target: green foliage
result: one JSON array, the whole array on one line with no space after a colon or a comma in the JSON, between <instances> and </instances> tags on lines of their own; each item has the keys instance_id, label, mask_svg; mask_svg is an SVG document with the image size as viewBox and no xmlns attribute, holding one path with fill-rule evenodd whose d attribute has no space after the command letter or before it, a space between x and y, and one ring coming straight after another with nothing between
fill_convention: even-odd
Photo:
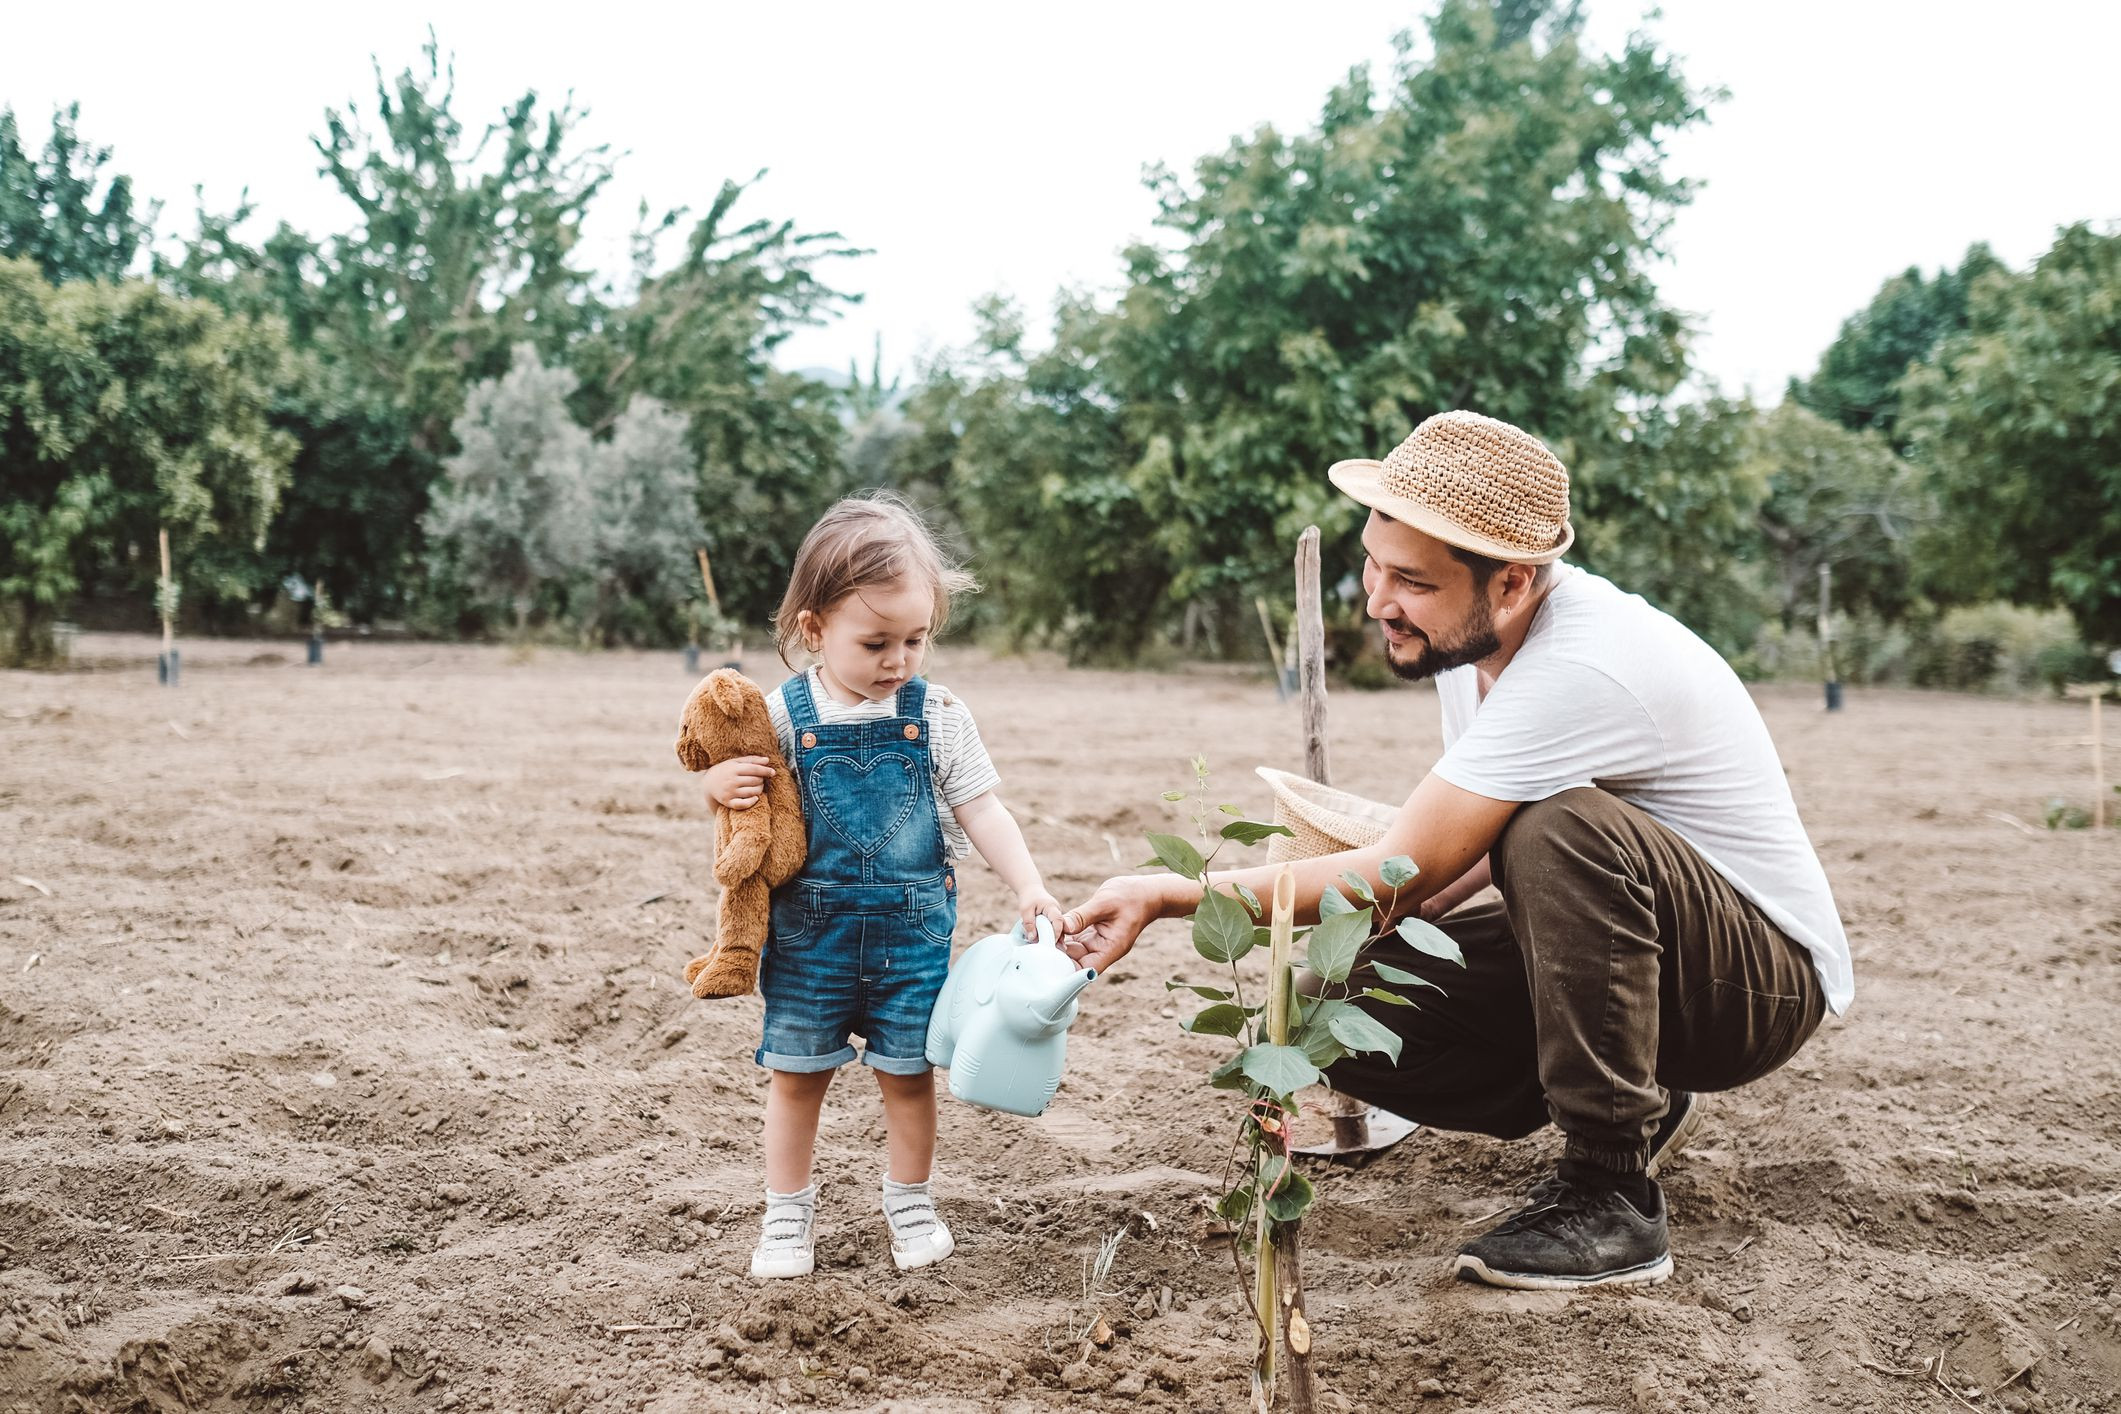
<instances>
[{"instance_id":1,"label":"green foliage","mask_svg":"<svg viewBox=\"0 0 2121 1414\"><path fill-rule=\"evenodd\" d=\"M1327 561L1353 563L1358 514L1322 476L1330 461L1388 449L1425 415L1467 405L1539 431L1569 451L1602 435L1616 405L1661 399L1682 373L1681 318L1658 300L1650 275L1667 222L1688 188L1663 172L1663 143L1701 117L1701 101L1670 60L1639 36L1611 57L1588 50L1573 7L1449 0L1430 24L1423 50L1409 37L1383 84L1359 69L1329 95L1317 126L1293 137L1266 127L1197 162L1189 178L1161 169L1150 176L1164 238L1126 252L1126 289L1109 311L1077 296L1061 300L1050 350L1027 356L1013 310L989 308L986 331L966 359L939 365L909 403L909 417L932 429L953 508L990 559L982 565L1020 637L1056 637L1081 656L1134 651L1183 604L1204 605L1236 623L1256 592L1286 598L1288 544L1314 520L1335 540Z\"/></svg>"},{"instance_id":2,"label":"green foliage","mask_svg":"<svg viewBox=\"0 0 2121 1414\"><path fill-rule=\"evenodd\" d=\"M1953 585L1965 599L1994 593L2028 605L2060 605L2069 611L2087 642L2121 643L2121 238L2080 225L2062 230L2052 248L2023 276L1995 270L1975 281L1969 297L1968 328L1938 345L1932 363L1911 373L1905 384L1906 420L1917 459L1930 476L1944 519L1938 561L1953 565Z\"/></svg>"},{"instance_id":3,"label":"green foliage","mask_svg":"<svg viewBox=\"0 0 2121 1414\"><path fill-rule=\"evenodd\" d=\"M590 570L595 550L588 469L589 435L573 420L568 403L577 381L568 370L544 368L532 346L518 347L513 366L503 378L473 388L453 434L462 450L448 459L427 514L425 527L438 578L464 586L479 609L508 611L520 635L544 591L565 588L568 581Z\"/></svg>"},{"instance_id":4,"label":"green foliage","mask_svg":"<svg viewBox=\"0 0 2121 1414\"><path fill-rule=\"evenodd\" d=\"M1918 535L1934 517L1934 508L1916 469L1896 455L1877 432L1849 430L1816 415L1792 400L1759 419L1748 447L1752 475L1769 489L1758 519L1773 574L1774 609L1784 626L1816 611L1819 568L1830 566L1835 610L1869 611L1891 619L1901 617L1911 606L1915 573L1914 550Z\"/></svg>"},{"instance_id":5,"label":"green foliage","mask_svg":"<svg viewBox=\"0 0 2121 1414\"><path fill-rule=\"evenodd\" d=\"M277 324L227 315L211 304L178 298L144 282L45 284L42 269L25 260L0 260L0 410L0 486L0 595L13 637L5 654L29 662L50 656L52 625L69 596L86 584L134 593L158 588L157 531L171 533L178 580L159 591L166 599L187 588L207 602L240 597L255 589L256 552L275 509L294 449L292 440L268 425L267 410L287 352Z\"/></svg>"},{"instance_id":6,"label":"green foliage","mask_svg":"<svg viewBox=\"0 0 2121 1414\"><path fill-rule=\"evenodd\" d=\"M1979 277L2003 268L1985 244L1971 246L1957 271L1941 270L1927 281L1916 266L1886 281L1867 308L1846 320L1810 380L1791 380L1789 396L1810 411L1853 430L1874 430L1897 451L1904 452L1907 444L1898 427L1902 381L1912 367L1928 362L1939 341L1964 329L1967 325L1969 292Z\"/></svg>"},{"instance_id":7,"label":"green foliage","mask_svg":"<svg viewBox=\"0 0 2121 1414\"><path fill-rule=\"evenodd\" d=\"M54 111L51 134L39 159L31 157L21 144L13 109L0 106L0 259L24 259L37 265L44 279L55 285L76 280L120 281L131 271L137 257L150 241L157 208L151 204L144 213L135 212L130 177L114 174L106 180L102 174L111 152L83 143L78 133L79 104Z\"/></svg>"}]
</instances>

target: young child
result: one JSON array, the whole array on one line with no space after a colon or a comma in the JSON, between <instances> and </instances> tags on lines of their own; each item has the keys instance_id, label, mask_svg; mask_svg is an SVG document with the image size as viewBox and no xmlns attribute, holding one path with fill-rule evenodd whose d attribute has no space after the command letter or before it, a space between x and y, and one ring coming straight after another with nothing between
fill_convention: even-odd
<instances>
[{"instance_id":1,"label":"young child","mask_svg":"<svg viewBox=\"0 0 2121 1414\"><path fill-rule=\"evenodd\" d=\"M1016 822L994 793L999 780L963 701L918 676L928 646L947 621L952 593L974 587L969 577L947 566L925 526L903 502L881 496L840 501L808 532L774 623L783 662L798 646L816 662L767 696L783 755L798 780L809 853L800 875L776 891L760 979L766 1014L756 1061L771 1071L765 1120L766 1212L750 1271L755 1278L798 1277L813 1271L816 1188L810 1174L822 1101L836 1068L857 1056L849 1035L865 1038L860 1059L876 1072L888 1134L882 1201L896 1266L903 1271L941 1261L955 1246L928 1190L936 1131L935 1083L924 1053L929 1017L947 972L958 904L954 862L975 847L1014 893L1029 936L1042 913L1058 926L1060 906L1045 888ZM705 773L708 798L727 809L750 808L774 769L755 755L716 763Z\"/></svg>"}]
</instances>

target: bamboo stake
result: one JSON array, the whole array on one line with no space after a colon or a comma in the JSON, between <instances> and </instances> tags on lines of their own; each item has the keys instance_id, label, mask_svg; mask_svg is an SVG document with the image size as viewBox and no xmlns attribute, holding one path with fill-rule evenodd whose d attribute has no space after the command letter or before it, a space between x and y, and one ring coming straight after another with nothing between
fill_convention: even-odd
<instances>
[{"instance_id":1,"label":"bamboo stake","mask_svg":"<svg viewBox=\"0 0 2121 1414\"><path fill-rule=\"evenodd\" d=\"M1255 596L1255 606L1267 645L1270 666L1275 676L1275 684L1278 698L1285 697L1286 680L1283 649L1274 629L1271 615L1266 599L1262 596Z\"/></svg>"},{"instance_id":2,"label":"bamboo stake","mask_svg":"<svg viewBox=\"0 0 2121 1414\"><path fill-rule=\"evenodd\" d=\"M1282 1245L1273 1232L1263 1198L1256 1205L1256 1265L1254 1303L1262 1327L1255 1357L1252 1385L1255 1407L1263 1413L1271 1408L1274 1390L1279 1302L1277 1292L1277 1251ZM1275 880L1270 919L1270 947L1265 1021L1267 1041L1278 1045L1287 1043L1292 973L1294 890L1293 870L1285 864ZM1283 1143L1284 1163L1289 1161L1287 1142ZM1293 1245L1293 1230L1287 1239Z\"/></svg>"},{"instance_id":3,"label":"bamboo stake","mask_svg":"<svg viewBox=\"0 0 2121 1414\"><path fill-rule=\"evenodd\" d=\"M718 616L721 612L718 596L712 575L708 555L704 548L696 546L696 555L705 591L709 601Z\"/></svg>"},{"instance_id":4,"label":"bamboo stake","mask_svg":"<svg viewBox=\"0 0 2121 1414\"><path fill-rule=\"evenodd\" d=\"M169 611L171 597L169 589L174 582L169 538L166 526L159 526L158 531L161 573L157 596L162 622L161 680L167 686L177 686L179 671L179 662L174 649L173 617Z\"/></svg>"}]
</instances>

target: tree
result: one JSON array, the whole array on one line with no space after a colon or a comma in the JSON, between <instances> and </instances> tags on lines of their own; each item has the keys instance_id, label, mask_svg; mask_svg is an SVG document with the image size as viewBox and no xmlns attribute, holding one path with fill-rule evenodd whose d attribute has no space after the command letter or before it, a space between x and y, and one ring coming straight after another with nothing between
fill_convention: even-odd
<instances>
[{"instance_id":1,"label":"tree","mask_svg":"<svg viewBox=\"0 0 2121 1414\"><path fill-rule=\"evenodd\" d=\"M285 358L284 337L275 323L231 316L205 302L181 299L144 282L44 284L42 267L20 260L0 260L0 493L0 595L12 627L11 657L30 662L51 656L53 624L72 595L85 586L139 593L153 583L159 568L150 549L164 527L176 544L180 584L208 601L244 598L256 588L257 551L277 504L295 446L268 423L267 410Z\"/></svg>"},{"instance_id":2,"label":"tree","mask_svg":"<svg viewBox=\"0 0 2121 1414\"><path fill-rule=\"evenodd\" d=\"M646 396L637 398L615 420L609 441L592 445L586 465L593 518L593 595L584 626L604 642L666 639L676 633L679 611L701 592L694 555L706 543L696 503L697 465L689 446L687 419Z\"/></svg>"},{"instance_id":3,"label":"tree","mask_svg":"<svg viewBox=\"0 0 2121 1414\"><path fill-rule=\"evenodd\" d=\"M1905 614L1916 594L1914 551L1918 538L1934 520L1934 506L1917 470L1896 454L1877 430L1853 431L1815 415L1793 398L1758 420L1746 453L1756 478L1768 488L1759 524L1773 568L1776 609L1785 628L1809 616L1815 606L1819 568L1831 567L1837 607L1870 611L1890 621Z\"/></svg>"},{"instance_id":4,"label":"tree","mask_svg":"<svg viewBox=\"0 0 2121 1414\"><path fill-rule=\"evenodd\" d=\"M575 344L569 358L583 378L576 409L594 432L609 430L631 398L645 394L686 417L700 472L698 501L724 607L739 619L762 622L777 604L801 540L822 510L847 488L840 464L840 401L835 389L773 366L773 352L796 328L829 319L851 297L827 285L817 270L825 260L862 254L834 232L800 233L791 222L755 219L730 229L732 210L751 184L725 182L710 208L688 231L680 258L659 271L659 241L690 213L676 209L635 234L633 298L593 310L594 327Z\"/></svg>"},{"instance_id":5,"label":"tree","mask_svg":"<svg viewBox=\"0 0 2121 1414\"><path fill-rule=\"evenodd\" d=\"M2089 643L2121 643L2121 235L2102 234L2082 224L2063 229L2054 244L2024 275L1995 270L1977 279L1969 296L1967 329L1939 344L1930 363L1911 372L1904 386L1913 457L1924 467L1939 498L1943 526L1931 563L1950 563L1955 598L1999 593L2023 604L2065 606Z\"/></svg>"},{"instance_id":6,"label":"tree","mask_svg":"<svg viewBox=\"0 0 2121 1414\"><path fill-rule=\"evenodd\" d=\"M424 524L438 577L466 588L479 609L507 608L518 634L524 632L542 591L565 584L590 569L594 545L588 487L589 437L569 413L568 401L578 381L569 370L544 367L532 346L519 345L507 375L473 387L452 432L461 450L447 459Z\"/></svg>"},{"instance_id":7,"label":"tree","mask_svg":"<svg viewBox=\"0 0 2121 1414\"><path fill-rule=\"evenodd\" d=\"M0 106L0 259L27 259L38 265L44 279L55 285L73 280L123 280L150 239L157 208L151 204L144 213L135 211L130 177L117 174L102 178L111 151L83 143L78 134L79 104L54 111L51 134L39 163L23 150L13 109Z\"/></svg>"},{"instance_id":8,"label":"tree","mask_svg":"<svg viewBox=\"0 0 2121 1414\"><path fill-rule=\"evenodd\" d=\"M1810 380L1791 380L1788 395L1816 414L1855 430L1875 429L1898 451L1905 452L1906 439L1899 434L1900 385L1910 368L1927 361L1940 340L1966 328L1969 291L1980 276L2003 268L1984 243L1970 247L1957 271L1940 269L1930 280L1915 266L1886 281L1867 308L1846 320Z\"/></svg>"},{"instance_id":9,"label":"tree","mask_svg":"<svg viewBox=\"0 0 2121 1414\"><path fill-rule=\"evenodd\" d=\"M1702 101L1669 58L1640 36L1610 57L1586 49L1575 7L1526 1L1448 0L1428 26L1425 54L1410 37L1382 88L1359 68L1327 97L1318 126L1293 138L1266 127L1197 163L1189 180L1161 170L1150 177L1165 237L1126 253L1127 289L1103 315L1079 301L1064 308L1056 349L1080 364L1064 408L1121 442L1106 460L1045 470L1044 476L1085 479L1080 498L1050 489L1044 518L1014 526L990 516L1007 538L979 549L996 561L1033 559L1036 547L1074 533L1061 514L1110 514L1113 532L1140 522L1149 538L1126 542L1134 563L1169 566L1168 580L1080 580L1071 590L1072 621L1096 632L1139 620L1145 593L1152 622L1180 602L1245 608L1254 592L1286 597L1289 546L1304 523L1319 520L1337 542L1327 555L1353 563L1359 518L1322 475L1335 459L1381 455L1430 413L1468 406L1544 435L1567 460L1611 431L1619 412L1654 408L1684 373L1683 319L1659 300L1651 276L1668 222L1689 188L1663 171L1665 141L1702 117Z\"/></svg>"}]
</instances>

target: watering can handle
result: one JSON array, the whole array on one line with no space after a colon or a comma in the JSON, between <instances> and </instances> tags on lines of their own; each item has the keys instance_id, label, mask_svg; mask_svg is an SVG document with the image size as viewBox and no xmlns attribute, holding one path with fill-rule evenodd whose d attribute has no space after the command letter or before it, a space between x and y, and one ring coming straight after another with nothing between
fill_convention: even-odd
<instances>
[{"instance_id":1,"label":"watering can handle","mask_svg":"<svg viewBox=\"0 0 2121 1414\"><path fill-rule=\"evenodd\" d=\"M1046 946L1054 946L1056 940L1051 920L1040 914L1036 919L1036 927L1039 944ZM1018 944L1027 944L1031 941L1025 934L1022 922L1018 920L1012 927L1011 934Z\"/></svg>"}]
</instances>

